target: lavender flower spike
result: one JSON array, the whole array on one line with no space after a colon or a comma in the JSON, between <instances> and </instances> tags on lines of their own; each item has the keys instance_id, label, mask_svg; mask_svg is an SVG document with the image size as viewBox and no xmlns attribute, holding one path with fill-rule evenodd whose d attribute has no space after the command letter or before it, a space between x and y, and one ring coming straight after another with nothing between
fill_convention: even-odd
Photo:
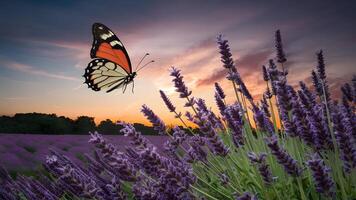
<instances>
[{"instance_id":1,"label":"lavender flower spike","mask_svg":"<svg viewBox=\"0 0 356 200\"><path fill-rule=\"evenodd\" d=\"M323 52L321 49L317 54L318 62L317 69L319 78L324 81L325 81L326 77L325 68L325 63L324 59Z\"/></svg>"},{"instance_id":2,"label":"lavender flower spike","mask_svg":"<svg viewBox=\"0 0 356 200\"><path fill-rule=\"evenodd\" d=\"M191 95L192 92L188 90L188 89L185 84L183 80L183 76L180 74L180 70L179 70L174 67L172 67L171 76L175 78L173 80L174 84L175 88L176 86L176 90L179 94L180 92L180 98L185 98Z\"/></svg>"},{"instance_id":3,"label":"lavender flower spike","mask_svg":"<svg viewBox=\"0 0 356 200\"><path fill-rule=\"evenodd\" d=\"M261 175L265 184L268 185L270 185L271 184L273 180L271 171L267 163L266 162L266 158L267 154L266 153L262 153L258 155L257 155L253 152L249 152L248 155L249 160L250 158L251 163L256 164L258 167L259 172Z\"/></svg>"},{"instance_id":4,"label":"lavender flower spike","mask_svg":"<svg viewBox=\"0 0 356 200\"><path fill-rule=\"evenodd\" d=\"M162 90L158 91L160 92L161 97L166 105L170 112L175 112L176 108L175 107L170 100Z\"/></svg>"},{"instance_id":5,"label":"lavender flower spike","mask_svg":"<svg viewBox=\"0 0 356 200\"><path fill-rule=\"evenodd\" d=\"M333 196L335 195L334 188L334 183L329 173L330 172L330 168L329 168L325 165L323 160L316 154L311 155L311 159L307 161L307 164L311 170L314 178L316 189L318 192L323 194L326 196Z\"/></svg>"},{"instance_id":6,"label":"lavender flower spike","mask_svg":"<svg viewBox=\"0 0 356 200\"><path fill-rule=\"evenodd\" d=\"M161 134L162 135L166 133L166 127L164 123L150 108L145 105L143 105L141 111L152 124L154 128L154 130L158 131L160 135Z\"/></svg>"},{"instance_id":7,"label":"lavender flower spike","mask_svg":"<svg viewBox=\"0 0 356 200\"><path fill-rule=\"evenodd\" d=\"M229 106L225 109L224 113L225 115L224 116L226 120L231 131L232 140L237 149L238 148L244 145L245 142L244 141L245 139L243 133L243 124L242 109L238 103L236 103L234 104Z\"/></svg>"},{"instance_id":8,"label":"lavender flower spike","mask_svg":"<svg viewBox=\"0 0 356 200\"><path fill-rule=\"evenodd\" d=\"M300 167L297 165L297 161L292 158L286 151L279 146L278 145L278 140L276 135L274 135L266 139L266 142L272 153L276 158L278 163L282 165L287 173L293 176L298 176L300 175L302 171Z\"/></svg>"},{"instance_id":9,"label":"lavender flower spike","mask_svg":"<svg viewBox=\"0 0 356 200\"><path fill-rule=\"evenodd\" d=\"M286 57L285 59L285 54L283 50L282 40L280 30L277 30L275 34L275 39L276 45L275 45L277 52L277 60L279 63L283 63L287 61Z\"/></svg>"},{"instance_id":10,"label":"lavender flower spike","mask_svg":"<svg viewBox=\"0 0 356 200\"><path fill-rule=\"evenodd\" d=\"M218 95L223 99L226 97L224 92L220 85L216 82L215 83L215 90Z\"/></svg>"},{"instance_id":11,"label":"lavender flower spike","mask_svg":"<svg viewBox=\"0 0 356 200\"><path fill-rule=\"evenodd\" d=\"M224 64L223 67L227 69L233 70L235 67L231 52L229 47L228 42L227 40L222 39L222 35L219 35L217 38L217 42L219 46L221 56L221 60Z\"/></svg>"},{"instance_id":12,"label":"lavender flower spike","mask_svg":"<svg viewBox=\"0 0 356 200\"><path fill-rule=\"evenodd\" d=\"M269 81L270 80L269 75L267 69L265 65L263 65L262 68L263 75L264 81Z\"/></svg>"}]
</instances>

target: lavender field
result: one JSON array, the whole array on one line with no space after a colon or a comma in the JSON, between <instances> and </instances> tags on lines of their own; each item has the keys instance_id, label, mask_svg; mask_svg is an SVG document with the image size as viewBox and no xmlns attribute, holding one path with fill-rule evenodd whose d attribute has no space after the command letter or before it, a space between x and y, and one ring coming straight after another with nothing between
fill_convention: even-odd
<instances>
[{"instance_id":1,"label":"lavender field","mask_svg":"<svg viewBox=\"0 0 356 200\"><path fill-rule=\"evenodd\" d=\"M215 200L300 199L304 200L339 199L345 200L356 199L356 106L356 77L340 86L341 96L335 95L327 76L323 50L316 52L316 66L311 71L311 84L301 80L295 88L289 81L290 74L284 65L287 61L283 48L280 30L275 33L276 60L271 59L260 68L266 88L261 99L254 98L251 94L236 66L227 40L220 36L216 40L227 79L232 87L222 88L218 82L214 84L214 98L219 112L214 112L204 100L195 96L185 83L182 71L174 66L169 71L175 90L184 103L184 108L176 107L177 102L171 101L164 91L160 89L160 96L164 104L171 113L185 125L185 129L178 126L171 128L149 107L150 102L142 105L140 111L152 125L158 136L144 136L131 124L123 122L117 124L123 127L120 131L124 136L102 135L96 132L89 135L74 136L18 135L0 135L0 154L4 167L10 169L25 170L24 166L34 169L42 165L44 170L34 176L19 175L13 179L6 169L0 168L0 199L88 199L109 200L113 199L162 200L185 200L206 199ZM232 102L227 101L226 90L233 90L236 100ZM189 121L197 125L197 133L185 124Z\"/></svg>"},{"instance_id":2,"label":"lavender field","mask_svg":"<svg viewBox=\"0 0 356 200\"><path fill-rule=\"evenodd\" d=\"M92 144L88 143L89 137L88 135L44 135L22 134L0 134L0 151L1 165L10 170L22 171L35 170L45 161L46 155L50 155L50 149L53 149L65 155L77 163L81 163L84 157L84 154L91 154L94 149ZM107 135L106 138L120 150L124 150L125 146L129 146L129 140L121 135ZM161 147L166 137L167 136L147 136L148 140L159 148Z\"/></svg>"}]
</instances>

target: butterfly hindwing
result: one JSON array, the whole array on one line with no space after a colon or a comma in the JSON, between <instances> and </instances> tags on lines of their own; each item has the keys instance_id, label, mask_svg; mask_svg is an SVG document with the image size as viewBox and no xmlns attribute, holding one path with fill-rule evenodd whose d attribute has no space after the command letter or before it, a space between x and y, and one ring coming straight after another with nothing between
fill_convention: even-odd
<instances>
[{"instance_id":1,"label":"butterfly hindwing","mask_svg":"<svg viewBox=\"0 0 356 200\"><path fill-rule=\"evenodd\" d=\"M98 23L94 23L92 29L93 36L94 38L92 47L90 55L91 55L91 58L103 58L115 63L124 69L128 74L132 73L131 61L125 48L122 43L118 38L109 28L102 24Z\"/></svg>"},{"instance_id":2,"label":"butterfly hindwing","mask_svg":"<svg viewBox=\"0 0 356 200\"><path fill-rule=\"evenodd\" d=\"M107 92L111 92L113 88L117 88L121 87L126 84L126 78L128 77L128 73L121 67L114 63L108 60L104 59L95 59L90 62L85 70L85 74L84 75L85 79L85 83L93 90L95 91L99 91L102 89L108 89Z\"/></svg>"}]
</instances>

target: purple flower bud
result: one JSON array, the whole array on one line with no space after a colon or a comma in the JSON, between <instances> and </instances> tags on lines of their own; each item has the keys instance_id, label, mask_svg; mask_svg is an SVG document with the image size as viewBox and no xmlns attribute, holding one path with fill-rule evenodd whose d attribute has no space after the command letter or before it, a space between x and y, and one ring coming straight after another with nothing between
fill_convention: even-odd
<instances>
[{"instance_id":1,"label":"purple flower bud","mask_svg":"<svg viewBox=\"0 0 356 200\"><path fill-rule=\"evenodd\" d=\"M261 101L260 100L261 104L261 109L269 119L270 116L271 118L271 114L269 110L269 106L267 100L265 96L264 95Z\"/></svg>"},{"instance_id":2,"label":"purple flower bud","mask_svg":"<svg viewBox=\"0 0 356 200\"><path fill-rule=\"evenodd\" d=\"M274 127L272 123L268 117L267 117L265 113L261 111L262 110L255 105L254 105L252 110L253 110L254 115L254 119L256 122L257 127L261 130L261 131L266 132L271 135L273 135L275 134Z\"/></svg>"},{"instance_id":3,"label":"purple flower bud","mask_svg":"<svg viewBox=\"0 0 356 200\"><path fill-rule=\"evenodd\" d=\"M310 108L314 106L316 103L315 95L308 89L304 82L300 81L299 84L301 88L301 91L298 91L298 94L301 100L301 102L306 108L310 110Z\"/></svg>"},{"instance_id":4,"label":"purple flower bud","mask_svg":"<svg viewBox=\"0 0 356 200\"><path fill-rule=\"evenodd\" d=\"M317 51L317 56L318 62L317 66L318 76L321 80L325 81L326 77L325 68L325 63L324 59L323 52L321 49L318 53Z\"/></svg>"},{"instance_id":5,"label":"purple flower bud","mask_svg":"<svg viewBox=\"0 0 356 200\"><path fill-rule=\"evenodd\" d=\"M173 77L174 86L176 87L176 91L180 94L180 98L185 98L191 95L192 92L188 90L188 89L185 84L183 80L183 76L180 74L180 70L176 69L177 68L172 67L172 70L170 75Z\"/></svg>"},{"instance_id":6,"label":"purple flower bud","mask_svg":"<svg viewBox=\"0 0 356 200\"><path fill-rule=\"evenodd\" d=\"M159 132L159 134L164 135L166 132L166 127L164 123L150 108L145 105L143 105L141 111L145 116L152 124L155 130Z\"/></svg>"},{"instance_id":7,"label":"purple flower bud","mask_svg":"<svg viewBox=\"0 0 356 200\"><path fill-rule=\"evenodd\" d=\"M177 126L176 125L173 129L173 133L171 138L164 143L164 148L165 150L169 155L170 156L175 159L179 159L178 154L177 156L176 151L179 145L183 145L181 144L186 140L187 136L187 134Z\"/></svg>"},{"instance_id":8,"label":"purple flower bud","mask_svg":"<svg viewBox=\"0 0 356 200\"><path fill-rule=\"evenodd\" d=\"M170 112L175 112L176 108L175 107L171 102L170 100L162 90L158 91L160 92L161 97L166 105Z\"/></svg>"},{"instance_id":9,"label":"purple flower bud","mask_svg":"<svg viewBox=\"0 0 356 200\"><path fill-rule=\"evenodd\" d=\"M216 131L216 127L213 126L213 123L215 123L214 118L212 115L212 112L206 110L206 108L203 100L199 99L202 100L197 102L198 108L198 114L194 120L194 124L195 122L199 127L200 131L204 133L207 140L209 149L216 155L219 155L223 157L227 155L229 151L229 150L224 144L221 139L218 135Z\"/></svg>"},{"instance_id":10,"label":"purple flower bud","mask_svg":"<svg viewBox=\"0 0 356 200\"><path fill-rule=\"evenodd\" d=\"M228 124L229 129L231 130L231 134L233 142L237 148L242 147L240 146L244 145L243 125L242 110L241 106L237 103L234 104L229 106L228 106L225 111L225 115L224 116Z\"/></svg>"},{"instance_id":11,"label":"purple flower bud","mask_svg":"<svg viewBox=\"0 0 356 200\"><path fill-rule=\"evenodd\" d=\"M264 81L269 81L270 80L269 75L267 71L267 69L265 65L262 66L263 77Z\"/></svg>"},{"instance_id":12,"label":"purple flower bud","mask_svg":"<svg viewBox=\"0 0 356 200\"><path fill-rule=\"evenodd\" d=\"M312 71L312 80L315 90L320 97L324 96L323 95L323 89L322 80L318 77L317 73L313 70Z\"/></svg>"},{"instance_id":13,"label":"purple flower bud","mask_svg":"<svg viewBox=\"0 0 356 200\"><path fill-rule=\"evenodd\" d=\"M314 179L315 185L318 192L323 194L327 197L331 197L335 195L334 188L334 183L329 173L330 172L330 168L326 167L323 160L316 154L311 155L311 159L307 161L307 164L312 172Z\"/></svg>"},{"instance_id":14,"label":"purple flower bud","mask_svg":"<svg viewBox=\"0 0 356 200\"><path fill-rule=\"evenodd\" d=\"M205 140L203 137L196 135L193 136L189 138L189 142L190 148L189 148L187 153L185 156L185 160L187 160L189 162L200 161L205 163L207 160L207 154L205 150L204 149L205 144Z\"/></svg>"},{"instance_id":15,"label":"purple flower bud","mask_svg":"<svg viewBox=\"0 0 356 200\"><path fill-rule=\"evenodd\" d=\"M220 85L216 82L215 85L215 90L216 94L218 94L221 98L222 99L226 98L225 97L225 94L223 90Z\"/></svg>"},{"instance_id":16,"label":"purple flower bud","mask_svg":"<svg viewBox=\"0 0 356 200\"><path fill-rule=\"evenodd\" d=\"M225 186L228 184L229 184L229 177L224 173L223 173L219 175L219 178L222 185Z\"/></svg>"},{"instance_id":17,"label":"purple flower bud","mask_svg":"<svg viewBox=\"0 0 356 200\"><path fill-rule=\"evenodd\" d=\"M219 46L221 57L221 61L222 61L224 65L222 66L228 69L236 68L235 67L234 63L230 49L228 43L228 41L222 39L222 35L219 35L217 38L217 42Z\"/></svg>"},{"instance_id":18,"label":"purple flower bud","mask_svg":"<svg viewBox=\"0 0 356 200\"><path fill-rule=\"evenodd\" d=\"M198 113L200 116L205 115L209 118L210 123L212 124L213 128L222 129L224 128L220 119L210 110L207 107L204 100L199 98L199 99L196 100L197 110L200 113Z\"/></svg>"},{"instance_id":19,"label":"purple flower bud","mask_svg":"<svg viewBox=\"0 0 356 200\"><path fill-rule=\"evenodd\" d=\"M146 148L152 145L146 138L141 135L141 132L136 131L136 130L132 124L127 123L123 122L119 122L119 124L123 126L123 129L120 130L121 133L124 133L124 136L129 137L131 140L130 144L131 144L137 147Z\"/></svg>"},{"instance_id":20,"label":"purple flower bud","mask_svg":"<svg viewBox=\"0 0 356 200\"><path fill-rule=\"evenodd\" d=\"M276 135L274 135L266 139L266 142L268 147L270 148L271 152L276 158L278 163L282 165L287 173L292 176L297 176L301 175L302 172L301 168L297 165L297 161L292 158L284 149L278 146L278 140Z\"/></svg>"},{"instance_id":21,"label":"purple flower bud","mask_svg":"<svg viewBox=\"0 0 356 200\"><path fill-rule=\"evenodd\" d=\"M354 100L354 98L356 94L353 94L353 90L352 90L350 85L349 83L345 83L341 88L341 90L343 94L347 99L348 101L353 102Z\"/></svg>"},{"instance_id":22,"label":"purple flower bud","mask_svg":"<svg viewBox=\"0 0 356 200\"><path fill-rule=\"evenodd\" d=\"M252 164L256 164L258 167L259 172L261 175L265 184L268 185L272 184L272 182L273 180L271 171L266 161L266 157L267 155L266 153L262 153L258 155L257 155L253 152L249 152L248 154L248 158L249 158Z\"/></svg>"},{"instance_id":23,"label":"purple flower bud","mask_svg":"<svg viewBox=\"0 0 356 200\"><path fill-rule=\"evenodd\" d=\"M275 46L277 51L277 60L279 63L283 63L287 61L286 57L285 59L285 54L283 50L282 40L280 32L280 30L277 30L275 34L275 44L276 42Z\"/></svg>"},{"instance_id":24,"label":"purple flower bud","mask_svg":"<svg viewBox=\"0 0 356 200\"><path fill-rule=\"evenodd\" d=\"M226 108L226 107L225 103L221 97L216 91L215 94L216 95L214 95L216 103L219 109L221 115L224 116L224 112Z\"/></svg>"},{"instance_id":25,"label":"purple flower bud","mask_svg":"<svg viewBox=\"0 0 356 200\"><path fill-rule=\"evenodd\" d=\"M264 95L264 98L268 99L271 99L273 95L272 94L269 88L269 86L264 93L263 97Z\"/></svg>"},{"instance_id":26,"label":"purple flower bud","mask_svg":"<svg viewBox=\"0 0 356 200\"><path fill-rule=\"evenodd\" d=\"M353 168L356 168L356 149L352 138L353 128L348 117L347 111L343 105L339 105L336 109L333 109L332 115L335 134L338 144L340 151L340 157L342 161L343 159L344 164L344 168L346 172L350 173Z\"/></svg>"},{"instance_id":27,"label":"purple flower bud","mask_svg":"<svg viewBox=\"0 0 356 200\"><path fill-rule=\"evenodd\" d=\"M244 194L236 198L236 200L258 200L256 196L253 195L248 192L245 192Z\"/></svg>"}]
</instances>

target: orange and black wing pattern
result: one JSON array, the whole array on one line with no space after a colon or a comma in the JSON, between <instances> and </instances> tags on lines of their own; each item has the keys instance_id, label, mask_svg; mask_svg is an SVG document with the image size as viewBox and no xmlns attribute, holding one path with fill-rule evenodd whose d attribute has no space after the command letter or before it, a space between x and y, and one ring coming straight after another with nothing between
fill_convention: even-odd
<instances>
[{"instance_id":1,"label":"orange and black wing pattern","mask_svg":"<svg viewBox=\"0 0 356 200\"><path fill-rule=\"evenodd\" d=\"M123 44L118 38L109 28L104 25L100 23L94 23L92 27L92 32L94 38L92 48L90 54L92 58L99 58L106 59L116 64L125 70L128 74L132 74L132 68L130 59L126 50Z\"/></svg>"}]
</instances>

